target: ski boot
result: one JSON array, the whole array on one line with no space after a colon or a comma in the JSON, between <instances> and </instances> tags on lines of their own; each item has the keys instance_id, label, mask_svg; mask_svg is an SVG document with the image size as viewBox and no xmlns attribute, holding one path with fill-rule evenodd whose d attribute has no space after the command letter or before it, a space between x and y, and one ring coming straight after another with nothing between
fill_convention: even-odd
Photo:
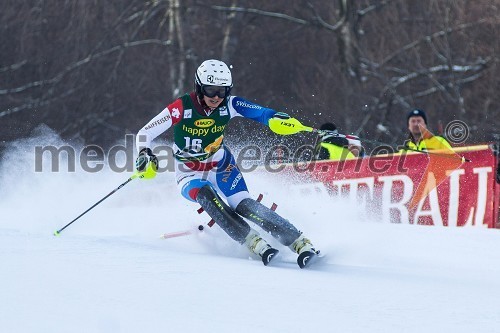
<instances>
[{"instance_id":1,"label":"ski boot","mask_svg":"<svg viewBox=\"0 0 500 333\"><path fill-rule=\"evenodd\" d=\"M245 243L251 252L260 256L264 265L267 266L275 257L279 252L277 249L271 247L260 235L256 233L250 232L246 238Z\"/></svg>"},{"instance_id":2,"label":"ski boot","mask_svg":"<svg viewBox=\"0 0 500 333\"><path fill-rule=\"evenodd\" d=\"M306 267L317 259L320 252L319 250L316 250L310 240L301 235L289 246L291 250L295 252L299 255L297 259L298 264L301 269Z\"/></svg>"}]
</instances>

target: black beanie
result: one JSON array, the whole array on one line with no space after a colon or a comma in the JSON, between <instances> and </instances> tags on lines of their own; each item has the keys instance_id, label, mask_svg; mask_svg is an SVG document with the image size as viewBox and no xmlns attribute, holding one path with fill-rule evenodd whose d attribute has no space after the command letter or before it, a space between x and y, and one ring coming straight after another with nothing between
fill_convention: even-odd
<instances>
[{"instance_id":1,"label":"black beanie","mask_svg":"<svg viewBox=\"0 0 500 333\"><path fill-rule=\"evenodd\" d=\"M408 115L407 116L407 123L408 123L410 118L415 116L419 116L422 117L426 125L427 123L427 119L426 114L423 110L419 109L415 109L411 111L410 111Z\"/></svg>"},{"instance_id":2,"label":"black beanie","mask_svg":"<svg viewBox=\"0 0 500 333\"><path fill-rule=\"evenodd\" d=\"M321 125L320 130L336 131L337 129L336 125L333 123L323 123L325 124Z\"/></svg>"}]
</instances>

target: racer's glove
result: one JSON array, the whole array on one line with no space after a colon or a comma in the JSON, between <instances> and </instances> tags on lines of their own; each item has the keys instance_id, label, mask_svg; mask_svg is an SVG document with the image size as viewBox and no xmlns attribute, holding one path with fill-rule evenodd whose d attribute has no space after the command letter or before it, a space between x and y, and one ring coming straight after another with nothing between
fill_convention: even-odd
<instances>
[{"instance_id":1,"label":"racer's glove","mask_svg":"<svg viewBox=\"0 0 500 333\"><path fill-rule=\"evenodd\" d=\"M362 147L361 142L359 137L354 135L345 135L345 137L348 141L348 144L351 145L359 147Z\"/></svg>"},{"instance_id":2,"label":"racer's glove","mask_svg":"<svg viewBox=\"0 0 500 333\"><path fill-rule=\"evenodd\" d=\"M287 113L277 112L273 116L269 121L269 126L272 131L278 134L283 135L290 135L298 133L302 131L310 131L309 128L303 125L295 118L290 117Z\"/></svg>"},{"instance_id":3,"label":"racer's glove","mask_svg":"<svg viewBox=\"0 0 500 333\"><path fill-rule=\"evenodd\" d=\"M282 112L278 112L273 115L273 118L282 119L290 119L290 116L286 113Z\"/></svg>"},{"instance_id":4,"label":"racer's glove","mask_svg":"<svg viewBox=\"0 0 500 333\"><path fill-rule=\"evenodd\" d=\"M156 172L158 168L158 160L150 148L145 148L141 149L135 163L136 169L139 172L145 172L151 164L151 166L154 172Z\"/></svg>"},{"instance_id":5,"label":"racer's glove","mask_svg":"<svg viewBox=\"0 0 500 333\"><path fill-rule=\"evenodd\" d=\"M354 156L360 157L364 157L365 153L365 151L361 144L360 138L358 136L352 135L347 135L345 136L348 142L348 148Z\"/></svg>"}]
</instances>

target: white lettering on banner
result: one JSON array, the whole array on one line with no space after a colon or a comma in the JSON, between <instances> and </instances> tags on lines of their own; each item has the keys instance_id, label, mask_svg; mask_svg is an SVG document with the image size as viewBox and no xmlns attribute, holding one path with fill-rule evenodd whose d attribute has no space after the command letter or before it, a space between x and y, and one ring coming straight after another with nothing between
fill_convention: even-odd
<instances>
[{"instance_id":1,"label":"white lettering on banner","mask_svg":"<svg viewBox=\"0 0 500 333\"><path fill-rule=\"evenodd\" d=\"M383 183L382 194L382 221L389 221L399 223L409 223L409 213L406 205L412 197L413 189L413 182L411 178L406 175L396 175L392 176L382 176L377 179ZM403 182L403 194L401 199L395 203L392 196L394 182ZM395 216L395 210L399 211L400 220L396 221L391 217Z\"/></svg>"},{"instance_id":2,"label":"white lettering on banner","mask_svg":"<svg viewBox=\"0 0 500 333\"><path fill-rule=\"evenodd\" d=\"M492 172L492 167L479 167L473 169L473 173L478 175L478 184L476 214L475 213L474 225L479 227L484 226L484 218L486 210L487 194L488 174Z\"/></svg>"},{"instance_id":3,"label":"white lettering on banner","mask_svg":"<svg viewBox=\"0 0 500 333\"><path fill-rule=\"evenodd\" d=\"M449 202L448 221L448 227L454 226L458 226L458 214L459 204L460 182L460 176L465 174L465 169L457 169L449 174L450 184Z\"/></svg>"},{"instance_id":4,"label":"white lettering on banner","mask_svg":"<svg viewBox=\"0 0 500 333\"><path fill-rule=\"evenodd\" d=\"M346 179L333 181L332 185L338 188L338 192L341 197L348 200L349 204L356 206L356 213L358 214L358 218L367 219L373 218L372 207L374 199L373 196L375 192L375 177L366 177L362 178Z\"/></svg>"},{"instance_id":5,"label":"white lettering on banner","mask_svg":"<svg viewBox=\"0 0 500 333\"><path fill-rule=\"evenodd\" d=\"M435 173L429 172L423 193L419 201L411 205L415 190L420 180L418 176L410 174L381 175L361 178L339 179L330 179L326 182L319 181L310 183L294 184L291 189L298 192L302 195L334 196L346 199L356 208L356 214L363 214L357 217L366 217L371 220L376 219L386 222L410 224L415 224L423 223L431 225L452 227L463 226L488 227L494 225L489 219L493 209L492 188L491 183L496 169L493 165L483 166L473 167L469 166L454 170L447 171L447 179L443 186L438 186Z\"/></svg>"},{"instance_id":6,"label":"white lettering on banner","mask_svg":"<svg viewBox=\"0 0 500 333\"><path fill-rule=\"evenodd\" d=\"M364 178L359 178L338 180L331 183L333 184L331 185L338 186L339 192L345 197L353 204L361 205L362 211L367 211L368 205L373 199L375 177L366 177ZM360 186L368 187L369 191L360 191Z\"/></svg>"},{"instance_id":7,"label":"white lettering on banner","mask_svg":"<svg viewBox=\"0 0 500 333\"><path fill-rule=\"evenodd\" d=\"M323 196L328 196L328 191L323 182L316 182L315 183L297 184L292 185L291 188L293 191L302 196L316 194L314 195Z\"/></svg>"},{"instance_id":8,"label":"white lettering on banner","mask_svg":"<svg viewBox=\"0 0 500 333\"><path fill-rule=\"evenodd\" d=\"M484 218L486 210L487 200L487 192L488 174L492 172L492 167L479 167L473 169L473 173L478 175L478 186L476 202L476 207L472 207L468 215L468 217L464 225L465 226L475 226L480 227L488 225L484 225Z\"/></svg>"},{"instance_id":9,"label":"white lettering on banner","mask_svg":"<svg viewBox=\"0 0 500 333\"><path fill-rule=\"evenodd\" d=\"M472 226L473 224L473 218L475 209L473 206L470 211L467 219L464 225L463 225L464 227L469 225Z\"/></svg>"},{"instance_id":10,"label":"white lettering on banner","mask_svg":"<svg viewBox=\"0 0 500 333\"><path fill-rule=\"evenodd\" d=\"M436 180L433 172L428 172L427 182L425 186L424 193L428 193L428 195L422 197L418 204L414 217L413 224L417 224L420 216L430 216L432 219L434 225L444 226L440 211L440 207L437 193ZM429 200L430 210L423 210L423 205L427 197Z\"/></svg>"}]
</instances>

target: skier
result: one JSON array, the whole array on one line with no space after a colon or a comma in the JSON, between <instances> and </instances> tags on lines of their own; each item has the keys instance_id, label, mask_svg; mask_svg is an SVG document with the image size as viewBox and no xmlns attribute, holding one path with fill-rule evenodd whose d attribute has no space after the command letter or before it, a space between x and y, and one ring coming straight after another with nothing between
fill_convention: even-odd
<instances>
[{"instance_id":1,"label":"skier","mask_svg":"<svg viewBox=\"0 0 500 333\"><path fill-rule=\"evenodd\" d=\"M267 241L244 220L248 218L283 244L298 254L297 264L302 268L308 265L319 253L308 238L287 220L250 197L245 181L231 153L223 142L225 128L230 119L240 116L268 125L270 119L275 118L283 120L291 119L288 114L267 108L230 94L233 84L231 71L224 62L211 59L203 62L197 69L195 74L194 91L178 98L144 126L137 134L136 143L139 154L136 161L136 169L140 172L157 167L158 161L151 149L152 140L173 126L176 181L182 195L188 200L199 203L210 216L233 240L245 245L253 253L260 256L265 266L280 252L269 245Z\"/></svg>"}]
</instances>

